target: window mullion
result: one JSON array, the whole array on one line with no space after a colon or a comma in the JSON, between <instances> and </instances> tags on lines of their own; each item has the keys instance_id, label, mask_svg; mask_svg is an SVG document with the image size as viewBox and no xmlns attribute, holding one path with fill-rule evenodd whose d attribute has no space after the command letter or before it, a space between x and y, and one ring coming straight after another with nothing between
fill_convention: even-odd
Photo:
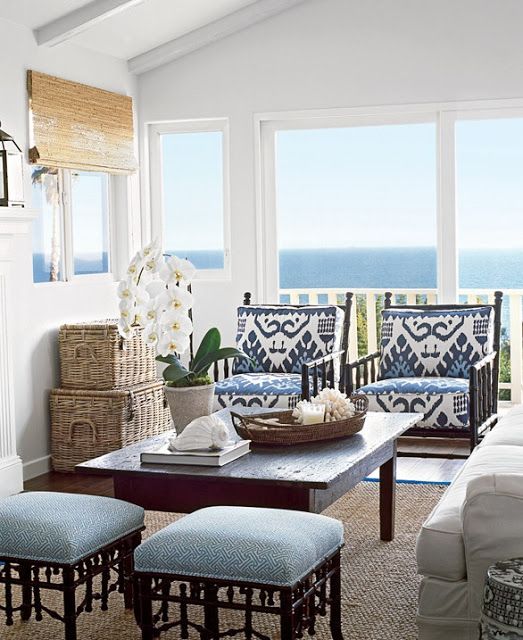
<instances>
[{"instance_id":1,"label":"window mullion","mask_svg":"<svg viewBox=\"0 0 523 640\"><path fill-rule=\"evenodd\" d=\"M455 163L455 115L451 112L441 111L438 117L438 142L437 146L438 162L438 197L437 220L437 274L439 303L453 303L458 301L458 264L457 241L456 194Z\"/></svg>"},{"instance_id":2,"label":"window mullion","mask_svg":"<svg viewBox=\"0 0 523 640\"><path fill-rule=\"evenodd\" d=\"M64 265L65 279L70 282L74 277L74 254L71 205L71 171L63 169L60 171L61 193L61 199L63 215L64 241Z\"/></svg>"}]
</instances>

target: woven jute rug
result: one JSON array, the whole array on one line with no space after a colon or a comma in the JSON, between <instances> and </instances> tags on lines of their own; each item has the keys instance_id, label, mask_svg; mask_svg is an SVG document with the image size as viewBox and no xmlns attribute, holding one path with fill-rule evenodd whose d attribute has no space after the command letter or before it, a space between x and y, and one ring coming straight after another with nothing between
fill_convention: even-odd
<instances>
[{"instance_id":1,"label":"woven jute rug","mask_svg":"<svg viewBox=\"0 0 523 640\"><path fill-rule=\"evenodd\" d=\"M417 640L415 616L419 579L416 574L414 547L417 533L423 521L441 497L445 487L436 485L400 484L397 489L396 534L394 542L384 543L379 538L378 505L378 484L365 481L330 507L324 514L341 520L345 525L346 541L342 559L343 601L343 624L345 640ZM124 611L122 596L112 594L108 612L102 612L96 607L92 613L82 614L78 621L78 640L140 640L140 634L131 612ZM17 618L13 627L5 627L0 616L0 639L62 640L64 626L46 616L41 622L30 621L23 623ZM148 536L181 516L167 513L149 512L146 517ZM277 616L265 616L257 617L257 625L260 631L275 640L279 638ZM327 620L320 618L316 628L316 639L326 640L330 638ZM60 611L60 596L46 595L45 603ZM175 629L161 636L167 640L179 638L179 631ZM229 613L223 612L221 618L224 628L227 624ZM199 636L193 632L191 639Z\"/></svg>"}]
</instances>

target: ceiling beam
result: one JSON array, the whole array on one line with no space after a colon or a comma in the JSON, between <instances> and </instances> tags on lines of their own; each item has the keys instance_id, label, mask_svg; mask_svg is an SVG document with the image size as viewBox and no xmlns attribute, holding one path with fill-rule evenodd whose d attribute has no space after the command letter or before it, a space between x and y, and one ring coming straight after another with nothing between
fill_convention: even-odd
<instances>
[{"instance_id":1,"label":"ceiling beam","mask_svg":"<svg viewBox=\"0 0 523 640\"><path fill-rule=\"evenodd\" d=\"M94 0L86 5L66 14L61 17L38 28L33 31L36 41L38 45L55 46L64 42L72 38L86 29L130 8L143 2L145 0Z\"/></svg>"},{"instance_id":2,"label":"ceiling beam","mask_svg":"<svg viewBox=\"0 0 523 640\"><path fill-rule=\"evenodd\" d=\"M140 74L179 58L239 31L284 11L305 1L303 0L257 0L257 1L219 19L172 40L153 49L130 59L127 64L130 72Z\"/></svg>"}]
</instances>

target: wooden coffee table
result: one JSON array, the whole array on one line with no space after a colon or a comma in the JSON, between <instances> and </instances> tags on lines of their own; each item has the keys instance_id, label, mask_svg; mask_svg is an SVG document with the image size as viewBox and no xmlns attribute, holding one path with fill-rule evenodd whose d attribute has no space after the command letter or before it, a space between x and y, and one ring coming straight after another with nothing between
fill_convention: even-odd
<instances>
[{"instance_id":1,"label":"wooden coffee table","mask_svg":"<svg viewBox=\"0 0 523 640\"><path fill-rule=\"evenodd\" d=\"M394 536L396 445L398 437L418 422L422 415L413 413L368 413L362 432L353 436L335 440L288 447L255 446L249 454L222 467L140 464L140 452L161 446L166 440L166 434L154 437L78 465L77 472L112 476L115 497L132 502L150 510L187 513L203 507L215 505L251 506L292 509L320 513L376 469L380 467L380 538L389 542ZM218 415L231 424L229 410L222 410Z\"/></svg>"}]
</instances>

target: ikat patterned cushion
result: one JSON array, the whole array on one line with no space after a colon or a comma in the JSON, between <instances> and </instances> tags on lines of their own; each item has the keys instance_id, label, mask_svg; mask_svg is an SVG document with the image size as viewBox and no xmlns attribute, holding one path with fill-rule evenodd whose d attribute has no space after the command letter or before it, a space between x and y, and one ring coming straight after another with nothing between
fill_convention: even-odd
<instances>
[{"instance_id":1,"label":"ikat patterned cushion","mask_svg":"<svg viewBox=\"0 0 523 640\"><path fill-rule=\"evenodd\" d=\"M320 358L340 348L341 344L344 313L338 306L332 306L288 307L266 306L243 306L238 308L238 323L236 341L237 347L249 355L256 362L255 366L245 359L234 361L233 374L242 373L300 373L302 363Z\"/></svg>"},{"instance_id":2,"label":"ikat patterned cushion","mask_svg":"<svg viewBox=\"0 0 523 640\"><path fill-rule=\"evenodd\" d=\"M291 586L311 571L315 566L343 545L343 526L341 522L326 516L297 511L248 507L225 507L205 508L192 513L154 534L136 549L135 556L135 567L138 572L165 573L228 580L236 582L243 581L283 586Z\"/></svg>"},{"instance_id":3,"label":"ikat patterned cushion","mask_svg":"<svg viewBox=\"0 0 523 640\"><path fill-rule=\"evenodd\" d=\"M425 311L412 309L391 309L382 311L380 379L410 377L437 376L460 378L468 378L469 367L493 351L494 333L494 309L486 306L470 309Z\"/></svg>"},{"instance_id":4,"label":"ikat patterned cushion","mask_svg":"<svg viewBox=\"0 0 523 640\"><path fill-rule=\"evenodd\" d=\"M214 411L229 407L281 408L287 410L295 407L302 395L301 374L276 374L252 373L250 374L238 374L216 382Z\"/></svg>"},{"instance_id":5,"label":"ikat patterned cushion","mask_svg":"<svg viewBox=\"0 0 523 640\"><path fill-rule=\"evenodd\" d=\"M144 510L136 505L106 497L47 492L30 492L16 495L0 500L0 557L10 557L66 564L72 564L86 556L142 527L144 522Z\"/></svg>"}]
</instances>

